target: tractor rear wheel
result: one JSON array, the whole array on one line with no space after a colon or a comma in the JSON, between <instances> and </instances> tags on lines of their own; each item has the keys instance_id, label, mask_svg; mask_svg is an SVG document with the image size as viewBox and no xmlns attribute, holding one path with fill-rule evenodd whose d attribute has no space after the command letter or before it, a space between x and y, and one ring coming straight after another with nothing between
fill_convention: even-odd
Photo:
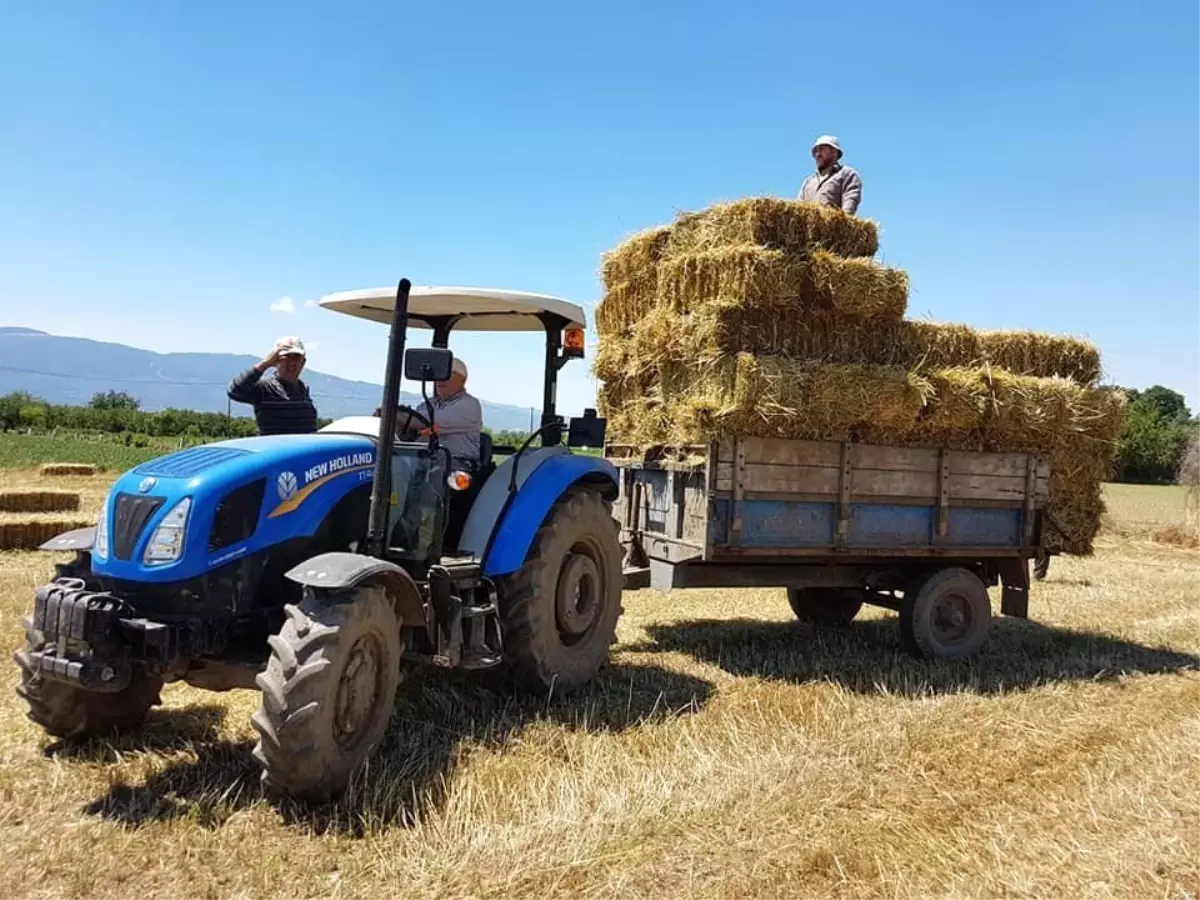
<instances>
[{"instance_id":1,"label":"tractor rear wheel","mask_svg":"<svg viewBox=\"0 0 1200 900\"><path fill-rule=\"evenodd\" d=\"M612 517L611 504L593 490L574 487L556 502L535 536L522 568L498 583L505 653L511 673L522 684L534 690L572 691L590 680L604 664L615 637L616 623L621 613L622 559L618 522Z\"/></svg>"},{"instance_id":2,"label":"tractor rear wheel","mask_svg":"<svg viewBox=\"0 0 1200 900\"><path fill-rule=\"evenodd\" d=\"M789 605L799 620L819 625L836 626L847 626L857 616L863 605L863 592L858 590L837 588L796 588L788 587L787 594Z\"/></svg>"},{"instance_id":3,"label":"tractor rear wheel","mask_svg":"<svg viewBox=\"0 0 1200 900\"><path fill-rule=\"evenodd\" d=\"M34 628L31 619L25 620L28 647L18 651L13 657L20 670L20 681L15 691L28 704L27 717L52 735L65 740L134 729L142 725L150 708L161 703L160 693L163 683L161 677L149 675L140 667L134 669L129 685L119 692L93 692L62 682L46 678L35 671L27 649L39 647L45 642L43 634Z\"/></svg>"},{"instance_id":4,"label":"tractor rear wheel","mask_svg":"<svg viewBox=\"0 0 1200 900\"><path fill-rule=\"evenodd\" d=\"M401 652L400 623L392 602L381 586L368 585L337 594L311 590L299 605L285 605L286 620L279 633L268 638L272 651L266 670L255 679L262 692L261 704L251 720L260 737L253 754L263 768L262 780L267 792L309 802L324 802L340 794L383 737L393 711L400 675Z\"/></svg>"}]
</instances>

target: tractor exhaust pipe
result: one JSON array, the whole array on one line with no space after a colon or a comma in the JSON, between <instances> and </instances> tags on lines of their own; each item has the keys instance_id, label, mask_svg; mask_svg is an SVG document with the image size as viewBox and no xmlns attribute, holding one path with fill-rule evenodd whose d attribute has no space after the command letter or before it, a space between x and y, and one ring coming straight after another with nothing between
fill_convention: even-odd
<instances>
[{"instance_id":1,"label":"tractor exhaust pipe","mask_svg":"<svg viewBox=\"0 0 1200 900\"><path fill-rule=\"evenodd\" d=\"M395 427L401 380L403 376L405 343L408 315L408 304L411 285L409 279L401 279L398 284L392 322L389 337L383 389L383 399L380 411L380 435L377 443L366 546L367 555L382 559L386 546L387 513L390 501L390 467L395 437Z\"/></svg>"}]
</instances>

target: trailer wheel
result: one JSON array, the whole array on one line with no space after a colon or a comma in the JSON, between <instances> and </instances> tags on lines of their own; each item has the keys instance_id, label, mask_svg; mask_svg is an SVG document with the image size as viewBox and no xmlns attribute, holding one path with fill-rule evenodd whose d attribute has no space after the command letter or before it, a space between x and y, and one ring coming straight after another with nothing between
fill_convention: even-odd
<instances>
[{"instance_id":1,"label":"trailer wheel","mask_svg":"<svg viewBox=\"0 0 1200 900\"><path fill-rule=\"evenodd\" d=\"M919 658L958 659L973 655L985 640L991 620L991 606L986 587L974 573L962 568L947 568L917 579L905 593L900 608L900 630L902 642L907 652Z\"/></svg>"},{"instance_id":2,"label":"trailer wheel","mask_svg":"<svg viewBox=\"0 0 1200 900\"><path fill-rule=\"evenodd\" d=\"M572 691L593 678L607 658L621 610L622 572L622 548L619 541L619 523L612 517L611 504L593 490L578 488L567 491L552 508L534 538L522 568L498 582L504 647L510 673L517 681L534 690Z\"/></svg>"},{"instance_id":3,"label":"trailer wheel","mask_svg":"<svg viewBox=\"0 0 1200 900\"><path fill-rule=\"evenodd\" d=\"M321 591L307 592L301 604L284 606L287 618L279 633L268 638L272 651L266 670L255 678L262 692L261 704L251 720L260 737L253 754L262 767L262 780L267 792L320 803L338 795L374 750L390 721L399 682L401 654L400 623L389 597L381 586L365 585L337 596Z\"/></svg>"},{"instance_id":4,"label":"trailer wheel","mask_svg":"<svg viewBox=\"0 0 1200 900\"><path fill-rule=\"evenodd\" d=\"M863 605L862 592L851 589L829 588L800 588L788 587L787 594L789 605L799 620L819 625L838 626L846 626L857 616Z\"/></svg>"},{"instance_id":5,"label":"trailer wheel","mask_svg":"<svg viewBox=\"0 0 1200 900\"><path fill-rule=\"evenodd\" d=\"M13 657L20 670L20 679L15 692L28 704L27 717L51 735L65 740L134 729L142 725L150 708L161 703L162 678L147 673L140 666L134 669L129 685L119 692L107 693L88 691L76 686L46 678L36 672L26 649L20 649ZM42 633L34 629L31 619L25 618L27 647L39 647L45 642Z\"/></svg>"}]
</instances>

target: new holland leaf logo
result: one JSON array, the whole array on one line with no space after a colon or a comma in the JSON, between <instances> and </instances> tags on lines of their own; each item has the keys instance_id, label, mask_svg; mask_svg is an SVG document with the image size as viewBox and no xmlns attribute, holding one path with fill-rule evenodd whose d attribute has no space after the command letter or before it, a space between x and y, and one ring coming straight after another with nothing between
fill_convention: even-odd
<instances>
[{"instance_id":1,"label":"new holland leaf logo","mask_svg":"<svg viewBox=\"0 0 1200 900\"><path fill-rule=\"evenodd\" d=\"M278 476L277 483L277 491L281 500L288 500L296 493L298 486L296 475L290 471L284 471Z\"/></svg>"}]
</instances>

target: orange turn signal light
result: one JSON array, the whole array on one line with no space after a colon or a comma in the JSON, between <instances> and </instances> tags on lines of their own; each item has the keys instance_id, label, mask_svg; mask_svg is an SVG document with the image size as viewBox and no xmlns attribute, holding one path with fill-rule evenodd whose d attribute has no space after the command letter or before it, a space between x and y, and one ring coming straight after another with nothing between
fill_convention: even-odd
<instances>
[{"instance_id":1,"label":"orange turn signal light","mask_svg":"<svg viewBox=\"0 0 1200 900\"><path fill-rule=\"evenodd\" d=\"M582 354L584 350L584 331L580 328L567 328L564 333L564 347L568 350Z\"/></svg>"},{"instance_id":2,"label":"orange turn signal light","mask_svg":"<svg viewBox=\"0 0 1200 900\"><path fill-rule=\"evenodd\" d=\"M454 471L447 477L447 483L449 488L456 491L466 491L471 485L472 481L470 473L463 471Z\"/></svg>"}]
</instances>

